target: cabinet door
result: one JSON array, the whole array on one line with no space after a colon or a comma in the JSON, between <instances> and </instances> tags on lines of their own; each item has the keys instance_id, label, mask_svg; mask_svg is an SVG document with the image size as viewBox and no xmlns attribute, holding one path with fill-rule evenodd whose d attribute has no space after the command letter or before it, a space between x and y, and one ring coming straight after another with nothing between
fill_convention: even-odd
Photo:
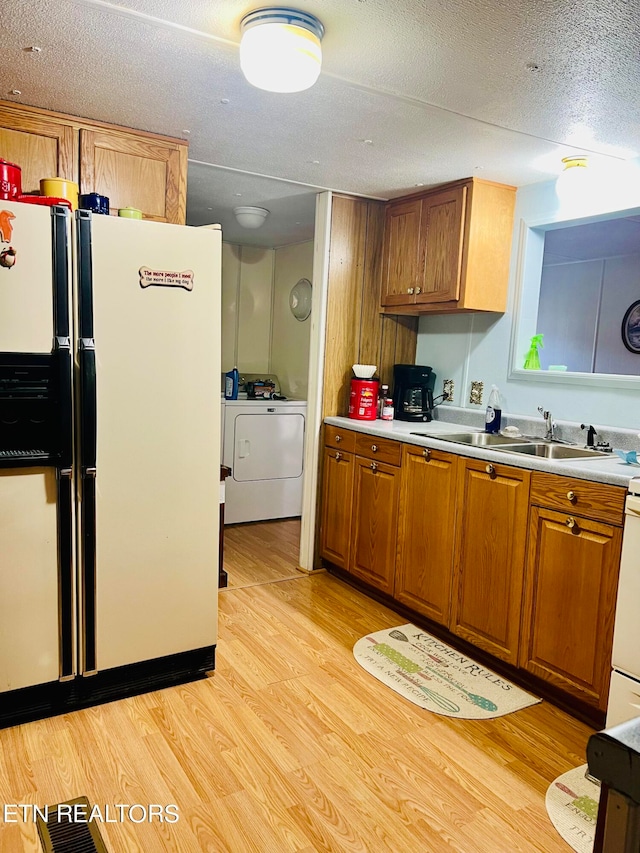
<instances>
[{"instance_id":1,"label":"cabinet door","mask_svg":"<svg viewBox=\"0 0 640 853\"><path fill-rule=\"evenodd\" d=\"M393 589L395 569L400 476L400 469L383 463L377 463L361 457L356 457L355 466L354 489L353 538L349 569L353 575L384 592L391 594Z\"/></svg>"},{"instance_id":2,"label":"cabinet door","mask_svg":"<svg viewBox=\"0 0 640 853\"><path fill-rule=\"evenodd\" d=\"M349 564L354 467L354 455L325 447L323 466L323 480L321 518L321 556L343 569L348 569Z\"/></svg>"},{"instance_id":3,"label":"cabinet door","mask_svg":"<svg viewBox=\"0 0 640 853\"><path fill-rule=\"evenodd\" d=\"M499 658L513 664L517 663L520 628L530 474L524 470L472 460L460 465L458 488L459 517L457 527L451 629L454 633Z\"/></svg>"},{"instance_id":4,"label":"cabinet door","mask_svg":"<svg viewBox=\"0 0 640 853\"><path fill-rule=\"evenodd\" d=\"M0 106L0 156L4 159L20 165L22 170L22 193L39 192L39 182L41 178L57 176L77 182L78 133L71 125L56 123L55 118L37 113L30 114L27 109L14 110Z\"/></svg>"},{"instance_id":5,"label":"cabinet door","mask_svg":"<svg viewBox=\"0 0 640 853\"><path fill-rule=\"evenodd\" d=\"M119 208L132 207L142 210L144 218L157 221L184 224L186 215L186 192L187 146L176 142L139 135L101 129L97 130L81 130L80 149L81 153L80 172L80 193L97 192L109 197L111 212L116 213Z\"/></svg>"},{"instance_id":6,"label":"cabinet door","mask_svg":"<svg viewBox=\"0 0 640 853\"><path fill-rule=\"evenodd\" d=\"M414 304L415 300L415 289L421 278L420 255L421 199L414 199L395 204L391 203L386 210L384 259L382 293L382 306L388 306Z\"/></svg>"},{"instance_id":7,"label":"cabinet door","mask_svg":"<svg viewBox=\"0 0 640 853\"><path fill-rule=\"evenodd\" d=\"M467 188L463 186L427 196L422 203L421 232L421 249L423 269L423 278L416 302L421 304L434 302L457 301L460 295L466 199Z\"/></svg>"},{"instance_id":8,"label":"cabinet door","mask_svg":"<svg viewBox=\"0 0 640 853\"><path fill-rule=\"evenodd\" d=\"M405 445L403 450L398 569L396 574L394 596L397 600L435 621L447 626L449 622L453 566L453 559L457 457L450 454Z\"/></svg>"},{"instance_id":9,"label":"cabinet door","mask_svg":"<svg viewBox=\"0 0 640 853\"><path fill-rule=\"evenodd\" d=\"M610 676L612 643L621 542L621 528L534 506L531 511L520 665L533 674L600 709L606 709Z\"/></svg>"}]
</instances>

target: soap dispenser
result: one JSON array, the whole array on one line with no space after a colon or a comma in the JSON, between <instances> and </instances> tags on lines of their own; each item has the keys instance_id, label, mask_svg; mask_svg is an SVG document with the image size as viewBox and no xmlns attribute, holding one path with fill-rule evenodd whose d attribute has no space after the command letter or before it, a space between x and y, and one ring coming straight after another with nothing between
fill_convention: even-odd
<instances>
[{"instance_id":1,"label":"soap dispenser","mask_svg":"<svg viewBox=\"0 0 640 853\"><path fill-rule=\"evenodd\" d=\"M492 389L489 397L485 420L485 431L488 433L495 433L499 432L501 424L501 400L499 391L496 385L492 385Z\"/></svg>"}]
</instances>

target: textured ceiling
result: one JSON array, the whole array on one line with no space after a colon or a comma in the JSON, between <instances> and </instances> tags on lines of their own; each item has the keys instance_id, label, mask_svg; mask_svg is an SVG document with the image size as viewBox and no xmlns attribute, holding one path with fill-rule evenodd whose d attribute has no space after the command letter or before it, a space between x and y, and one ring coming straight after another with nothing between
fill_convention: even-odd
<instances>
[{"instance_id":1,"label":"textured ceiling","mask_svg":"<svg viewBox=\"0 0 640 853\"><path fill-rule=\"evenodd\" d=\"M382 198L473 174L518 186L548 179L558 173L560 158L577 151L593 152L604 160L640 154L640 38L636 4L621 0L460 0L445 4L431 0L308 0L295 5L317 15L325 25L323 73L311 91L281 96L256 90L244 81L238 66L239 21L245 13L263 4L232 0L120 0L118 5L100 0L3 0L0 9L0 95L7 99L189 139L188 221L196 225L214 218L225 226L225 239L277 246L312 234L314 194L319 187ZM230 211L236 204L256 204L272 210L264 226L252 233L236 226ZM33 44L43 48L38 55L25 50Z\"/></svg>"}]
</instances>

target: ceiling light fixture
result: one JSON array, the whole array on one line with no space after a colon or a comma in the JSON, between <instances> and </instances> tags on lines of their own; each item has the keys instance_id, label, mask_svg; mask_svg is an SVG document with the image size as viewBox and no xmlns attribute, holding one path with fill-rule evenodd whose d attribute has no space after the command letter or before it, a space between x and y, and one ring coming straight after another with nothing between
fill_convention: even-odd
<instances>
[{"instance_id":1,"label":"ceiling light fixture","mask_svg":"<svg viewBox=\"0 0 640 853\"><path fill-rule=\"evenodd\" d=\"M585 155L573 155L561 159L564 165L564 169L558 177L556 183L556 193L561 200L578 201L583 195L589 191L589 183L588 160Z\"/></svg>"},{"instance_id":2,"label":"ceiling light fixture","mask_svg":"<svg viewBox=\"0 0 640 853\"><path fill-rule=\"evenodd\" d=\"M241 20L240 66L248 82L258 88L273 92L288 93L302 91L313 86L319 75L322 61L321 42L324 32L323 24L312 14L285 7L265 7L249 13Z\"/></svg>"},{"instance_id":3,"label":"ceiling light fixture","mask_svg":"<svg viewBox=\"0 0 640 853\"><path fill-rule=\"evenodd\" d=\"M252 229L260 227L264 222L269 213L267 209L249 206L240 206L233 209L236 219L241 226Z\"/></svg>"}]
</instances>

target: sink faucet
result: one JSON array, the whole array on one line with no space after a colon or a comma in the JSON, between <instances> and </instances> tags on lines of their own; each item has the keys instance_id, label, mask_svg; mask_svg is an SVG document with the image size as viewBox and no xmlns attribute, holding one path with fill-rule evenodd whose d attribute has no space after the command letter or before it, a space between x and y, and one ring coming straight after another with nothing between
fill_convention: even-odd
<instances>
[{"instance_id":1,"label":"sink faucet","mask_svg":"<svg viewBox=\"0 0 640 853\"><path fill-rule=\"evenodd\" d=\"M545 439L550 441L554 440L554 433L555 425L552 419L550 411L545 410L539 406L538 411L543 417L545 421L546 432L545 435Z\"/></svg>"},{"instance_id":2,"label":"sink faucet","mask_svg":"<svg viewBox=\"0 0 640 853\"><path fill-rule=\"evenodd\" d=\"M595 429L592 425L585 424L581 424L581 429L587 430L587 447L594 447L594 436L597 435L597 431Z\"/></svg>"}]
</instances>

